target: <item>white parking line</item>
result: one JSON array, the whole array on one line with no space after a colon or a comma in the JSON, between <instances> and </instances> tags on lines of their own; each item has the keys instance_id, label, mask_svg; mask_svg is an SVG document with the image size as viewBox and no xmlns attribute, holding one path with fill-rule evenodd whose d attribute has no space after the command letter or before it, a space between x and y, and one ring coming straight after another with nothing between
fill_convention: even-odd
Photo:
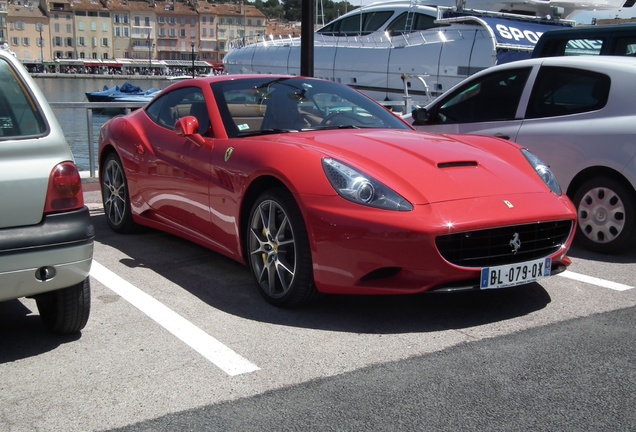
<instances>
[{"instance_id":1,"label":"white parking line","mask_svg":"<svg viewBox=\"0 0 636 432\"><path fill-rule=\"evenodd\" d=\"M229 375L233 376L260 370L258 367L239 355L205 332L163 304L95 261L93 262L90 274L102 284L126 300L192 348Z\"/></svg>"},{"instance_id":2,"label":"white parking line","mask_svg":"<svg viewBox=\"0 0 636 432\"><path fill-rule=\"evenodd\" d=\"M558 275L571 279L607 288L618 291L624 291L635 288L631 286L602 279L581 274L572 272L567 270L564 272Z\"/></svg>"}]
</instances>

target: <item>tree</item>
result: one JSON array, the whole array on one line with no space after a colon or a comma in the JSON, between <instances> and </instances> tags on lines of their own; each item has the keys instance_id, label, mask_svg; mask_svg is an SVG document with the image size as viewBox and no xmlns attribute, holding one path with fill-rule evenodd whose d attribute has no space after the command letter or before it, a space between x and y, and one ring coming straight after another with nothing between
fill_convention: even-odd
<instances>
[{"instance_id":1,"label":"tree","mask_svg":"<svg viewBox=\"0 0 636 432\"><path fill-rule=\"evenodd\" d=\"M302 0L281 0L283 7L285 19L288 21L300 21L302 16Z\"/></svg>"}]
</instances>

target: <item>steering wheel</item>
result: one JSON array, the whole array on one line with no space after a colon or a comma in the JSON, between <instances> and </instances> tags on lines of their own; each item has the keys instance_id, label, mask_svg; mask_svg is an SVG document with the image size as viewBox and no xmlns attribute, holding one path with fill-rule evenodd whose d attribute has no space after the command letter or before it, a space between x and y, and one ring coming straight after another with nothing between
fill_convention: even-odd
<instances>
[{"instance_id":1,"label":"steering wheel","mask_svg":"<svg viewBox=\"0 0 636 432\"><path fill-rule=\"evenodd\" d=\"M360 124L362 123L357 115L347 112L336 111L326 116L320 123L321 126L344 125L349 124L349 122L340 123L335 125L336 120L341 119L343 120L348 119L356 124Z\"/></svg>"}]
</instances>

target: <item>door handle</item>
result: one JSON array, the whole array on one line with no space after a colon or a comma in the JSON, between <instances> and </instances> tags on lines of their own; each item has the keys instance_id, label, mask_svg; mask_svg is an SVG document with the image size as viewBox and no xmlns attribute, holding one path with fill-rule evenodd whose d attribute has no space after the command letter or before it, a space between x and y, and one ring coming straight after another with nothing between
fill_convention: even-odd
<instances>
[{"instance_id":1,"label":"door handle","mask_svg":"<svg viewBox=\"0 0 636 432\"><path fill-rule=\"evenodd\" d=\"M508 135L503 134L499 133L497 133L492 136L503 139L510 140L510 136Z\"/></svg>"}]
</instances>

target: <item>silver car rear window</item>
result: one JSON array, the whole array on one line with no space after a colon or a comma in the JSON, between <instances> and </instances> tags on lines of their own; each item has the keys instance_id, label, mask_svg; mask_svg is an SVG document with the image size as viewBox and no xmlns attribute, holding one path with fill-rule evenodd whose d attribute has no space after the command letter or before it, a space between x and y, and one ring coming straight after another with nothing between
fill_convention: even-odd
<instances>
[{"instance_id":1,"label":"silver car rear window","mask_svg":"<svg viewBox=\"0 0 636 432\"><path fill-rule=\"evenodd\" d=\"M38 105L26 86L22 81L18 73L14 69L11 64L4 59L0 58L0 98L0 141L10 139L17 139L36 136L46 133L47 127Z\"/></svg>"}]
</instances>

